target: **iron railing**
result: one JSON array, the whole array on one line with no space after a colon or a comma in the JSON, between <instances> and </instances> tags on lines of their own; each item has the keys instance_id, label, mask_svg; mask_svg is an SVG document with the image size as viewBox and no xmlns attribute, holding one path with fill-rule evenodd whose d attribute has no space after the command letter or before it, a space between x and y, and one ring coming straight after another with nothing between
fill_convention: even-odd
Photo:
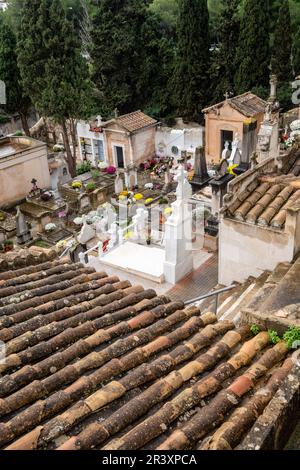
<instances>
[{"instance_id":1,"label":"iron railing","mask_svg":"<svg viewBox=\"0 0 300 470\"><path fill-rule=\"evenodd\" d=\"M187 306L201 301L211 297L215 297L215 313L217 313L219 300L219 295L223 293L227 292L233 289L238 286L235 283L234 285L213 291L210 292L194 299L189 300L185 302L186 307Z\"/></svg>"}]
</instances>

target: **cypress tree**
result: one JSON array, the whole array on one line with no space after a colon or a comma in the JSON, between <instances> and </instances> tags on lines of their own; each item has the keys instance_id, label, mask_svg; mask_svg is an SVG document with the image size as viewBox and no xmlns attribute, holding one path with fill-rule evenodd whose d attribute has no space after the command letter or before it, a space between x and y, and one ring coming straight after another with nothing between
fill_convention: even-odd
<instances>
[{"instance_id":1,"label":"cypress tree","mask_svg":"<svg viewBox=\"0 0 300 470\"><path fill-rule=\"evenodd\" d=\"M73 29L71 24L66 18L60 0L24 0L24 6L22 12L20 33L18 43L18 54L20 71L24 88L32 98L34 104L42 116L53 118L62 128L69 169L73 177L76 172L76 138L75 119L85 116L88 110L89 96L90 89L87 65L81 53L79 40ZM69 124L73 148L71 151L71 143L69 137L68 126Z\"/></svg>"},{"instance_id":2,"label":"cypress tree","mask_svg":"<svg viewBox=\"0 0 300 470\"><path fill-rule=\"evenodd\" d=\"M246 0L242 19L236 59L237 69L235 80L236 84L236 88L239 93L243 93L250 90L255 87L268 87L270 71L269 72L270 60L270 45L269 22L270 18L269 9L269 0Z\"/></svg>"},{"instance_id":3,"label":"cypress tree","mask_svg":"<svg viewBox=\"0 0 300 470\"><path fill-rule=\"evenodd\" d=\"M111 115L116 107L120 113L132 112L140 107L139 84L142 67L143 44L142 39L142 29L146 19L148 0L102 0L93 7L91 38L92 43L90 53L93 63L92 79L98 91L100 99L101 111L106 116Z\"/></svg>"},{"instance_id":4,"label":"cypress tree","mask_svg":"<svg viewBox=\"0 0 300 470\"><path fill-rule=\"evenodd\" d=\"M178 37L178 44L175 71L175 103L179 113L183 118L198 121L201 119L201 109L209 102L208 91L208 80L210 61L209 46L209 16L207 4L207 0L179 0Z\"/></svg>"},{"instance_id":5,"label":"cypress tree","mask_svg":"<svg viewBox=\"0 0 300 470\"><path fill-rule=\"evenodd\" d=\"M291 61L292 47L291 22L289 3L289 0L282 0L278 18L275 29L273 49L272 60L272 72L277 75L278 81L288 81L292 76L292 65Z\"/></svg>"},{"instance_id":6,"label":"cypress tree","mask_svg":"<svg viewBox=\"0 0 300 470\"><path fill-rule=\"evenodd\" d=\"M240 0L223 0L219 26L219 36L220 42L218 50L216 52L216 58L214 66L216 69L217 74L213 93L215 101L221 101L224 97L225 92L230 92L235 93L235 79L236 65L235 61L237 48L239 37L240 26L239 9Z\"/></svg>"},{"instance_id":7,"label":"cypress tree","mask_svg":"<svg viewBox=\"0 0 300 470\"><path fill-rule=\"evenodd\" d=\"M293 65L295 77L300 75L300 28L299 28L294 38L293 47Z\"/></svg>"},{"instance_id":8,"label":"cypress tree","mask_svg":"<svg viewBox=\"0 0 300 470\"><path fill-rule=\"evenodd\" d=\"M29 129L27 119L27 113L30 105L30 101L28 97L24 96L21 84L20 75L17 63L16 44L16 38L10 26L4 22L1 17L0 24L0 79L5 83L6 89L6 103L4 106L5 111L9 113L18 113L21 119L24 132L29 136Z\"/></svg>"}]
</instances>

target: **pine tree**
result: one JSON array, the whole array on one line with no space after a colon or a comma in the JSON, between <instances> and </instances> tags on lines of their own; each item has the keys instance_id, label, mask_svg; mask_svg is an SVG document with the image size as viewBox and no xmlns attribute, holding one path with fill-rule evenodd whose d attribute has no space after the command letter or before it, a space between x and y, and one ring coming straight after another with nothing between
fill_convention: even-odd
<instances>
[{"instance_id":1,"label":"pine tree","mask_svg":"<svg viewBox=\"0 0 300 470\"><path fill-rule=\"evenodd\" d=\"M214 66L216 70L216 79L214 82L214 89L213 94L215 102L224 99L224 94L227 92L235 93L235 77L236 65L235 61L239 35L240 26L239 9L240 0L223 0L219 26L219 36L220 42L218 50L215 52L216 58Z\"/></svg>"},{"instance_id":2,"label":"pine tree","mask_svg":"<svg viewBox=\"0 0 300 470\"><path fill-rule=\"evenodd\" d=\"M92 24L91 37L92 43L90 53L93 63L93 70L92 77L98 91L100 99L101 111L105 116L112 115L116 107L120 113L132 112L140 107L140 97L138 92L142 62L143 49L142 34L142 29L146 19L148 0L103 0L94 7L94 12L92 16Z\"/></svg>"},{"instance_id":3,"label":"pine tree","mask_svg":"<svg viewBox=\"0 0 300 470\"><path fill-rule=\"evenodd\" d=\"M24 0L18 44L18 57L22 81L24 88L31 97L35 106L43 116L52 118L61 125L63 134L69 168L72 176L75 176L76 164L76 140L75 119L85 116L88 107L90 90L87 64L82 56L78 37L74 32L71 24L66 18L60 0ZM72 151L67 127L69 123L72 140Z\"/></svg>"},{"instance_id":4,"label":"pine tree","mask_svg":"<svg viewBox=\"0 0 300 470\"><path fill-rule=\"evenodd\" d=\"M1 17L0 24L0 79L5 83L6 89L6 104L3 106L6 112L11 113L18 113L21 119L24 132L29 136L29 130L27 118L28 109L30 105L30 101L28 97L24 96L21 84L20 75L17 63L16 44L16 38L10 26L4 22Z\"/></svg>"},{"instance_id":5,"label":"pine tree","mask_svg":"<svg viewBox=\"0 0 300 470\"><path fill-rule=\"evenodd\" d=\"M272 60L272 72L277 75L278 81L288 81L292 76L292 65L291 61L292 51L291 19L290 15L289 1L287 0L282 0L278 18L275 29L273 49Z\"/></svg>"},{"instance_id":6,"label":"pine tree","mask_svg":"<svg viewBox=\"0 0 300 470\"><path fill-rule=\"evenodd\" d=\"M183 118L198 121L201 119L201 111L208 102L208 78L210 61L209 46L209 17L207 5L207 0L179 0L178 37L178 44L175 71L175 103L179 113Z\"/></svg>"},{"instance_id":7,"label":"pine tree","mask_svg":"<svg viewBox=\"0 0 300 470\"><path fill-rule=\"evenodd\" d=\"M255 87L268 87L270 71L269 72L270 60L270 46L269 21L270 17L269 12L269 0L246 0L241 24L240 34L237 51L236 62L238 68L235 79L236 84L236 88L239 93L243 93L250 90Z\"/></svg>"}]
</instances>

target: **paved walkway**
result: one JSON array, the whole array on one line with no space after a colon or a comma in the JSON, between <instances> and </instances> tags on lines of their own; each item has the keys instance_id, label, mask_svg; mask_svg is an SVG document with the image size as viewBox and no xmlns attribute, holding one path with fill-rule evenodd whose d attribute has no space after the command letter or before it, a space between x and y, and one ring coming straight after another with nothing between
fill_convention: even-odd
<instances>
[{"instance_id":1,"label":"paved walkway","mask_svg":"<svg viewBox=\"0 0 300 470\"><path fill-rule=\"evenodd\" d=\"M167 293L173 300L186 300L208 292L217 284L217 256L209 253L203 250L194 251L194 272L175 285L164 282L160 284L149 279L146 279L133 273L128 270L120 269L112 266L104 265L97 257L89 256L89 265L93 267L98 271L104 271L109 275L116 275L122 280L128 279L133 285L141 285L146 289L154 289L158 295L165 294Z\"/></svg>"},{"instance_id":2,"label":"paved walkway","mask_svg":"<svg viewBox=\"0 0 300 470\"><path fill-rule=\"evenodd\" d=\"M192 273L178 283L174 287L170 289L167 293L173 300L181 300L186 301L191 299L196 298L209 292L218 284L218 259L217 255L213 255L203 264Z\"/></svg>"}]
</instances>

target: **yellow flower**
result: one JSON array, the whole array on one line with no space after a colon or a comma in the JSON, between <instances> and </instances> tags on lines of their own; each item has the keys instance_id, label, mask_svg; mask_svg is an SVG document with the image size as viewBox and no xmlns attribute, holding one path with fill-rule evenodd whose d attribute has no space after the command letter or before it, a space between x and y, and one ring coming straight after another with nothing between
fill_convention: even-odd
<instances>
[{"instance_id":1,"label":"yellow flower","mask_svg":"<svg viewBox=\"0 0 300 470\"><path fill-rule=\"evenodd\" d=\"M227 169L228 173L234 176L238 176L237 175L234 171L235 168L239 166L236 164L234 164L230 166Z\"/></svg>"},{"instance_id":2,"label":"yellow flower","mask_svg":"<svg viewBox=\"0 0 300 470\"><path fill-rule=\"evenodd\" d=\"M82 187L82 183L79 181L74 181L72 184L72 188L75 189L80 189Z\"/></svg>"},{"instance_id":3,"label":"yellow flower","mask_svg":"<svg viewBox=\"0 0 300 470\"><path fill-rule=\"evenodd\" d=\"M153 200L153 198L149 198L145 200L145 204L150 204Z\"/></svg>"},{"instance_id":4,"label":"yellow flower","mask_svg":"<svg viewBox=\"0 0 300 470\"><path fill-rule=\"evenodd\" d=\"M142 194L138 193L134 195L134 199L137 201L138 201L144 198L144 196Z\"/></svg>"},{"instance_id":5,"label":"yellow flower","mask_svg":"<svg viewBox=\"0 0 300 470\"><path fill-rule=\"evenodd\" d=\"M124 195L120 195L119 198L120 201L122 201L126 200L126 196Z\"/></svg>"},{"instance_id":6,"label":"yellow flower","mask_svg":"<svg viewBox=\"0 0 300 470\"><path fill-rule=\"evenodd\" d=\"M125 240L129 240L129 239L134 237L134 232L130 231L129 231L125 234L124 238Z\"/></svg>"},{"instance_id":7,"label":"yellow flower","mask_svg":"<svg viewBox=\"0 0 300 470\"><path fill-rule=\"evenodd\" d=\"M120 192L120 196L125 196L125 197L129 195L127 194L129 194L127 190L123 190L125 191Z\"/></svg>"},{"instance_id":8,"label":"yellow flower","mask_svg":"<svg viewBox=\"0 0 300 470\"><path fill-rule=\"evenodd\" d=\"M168 207L164 210L164 214L166 215L170 215L173 211L174 210L170 207Z\"/></svg>"}]
</instances>

